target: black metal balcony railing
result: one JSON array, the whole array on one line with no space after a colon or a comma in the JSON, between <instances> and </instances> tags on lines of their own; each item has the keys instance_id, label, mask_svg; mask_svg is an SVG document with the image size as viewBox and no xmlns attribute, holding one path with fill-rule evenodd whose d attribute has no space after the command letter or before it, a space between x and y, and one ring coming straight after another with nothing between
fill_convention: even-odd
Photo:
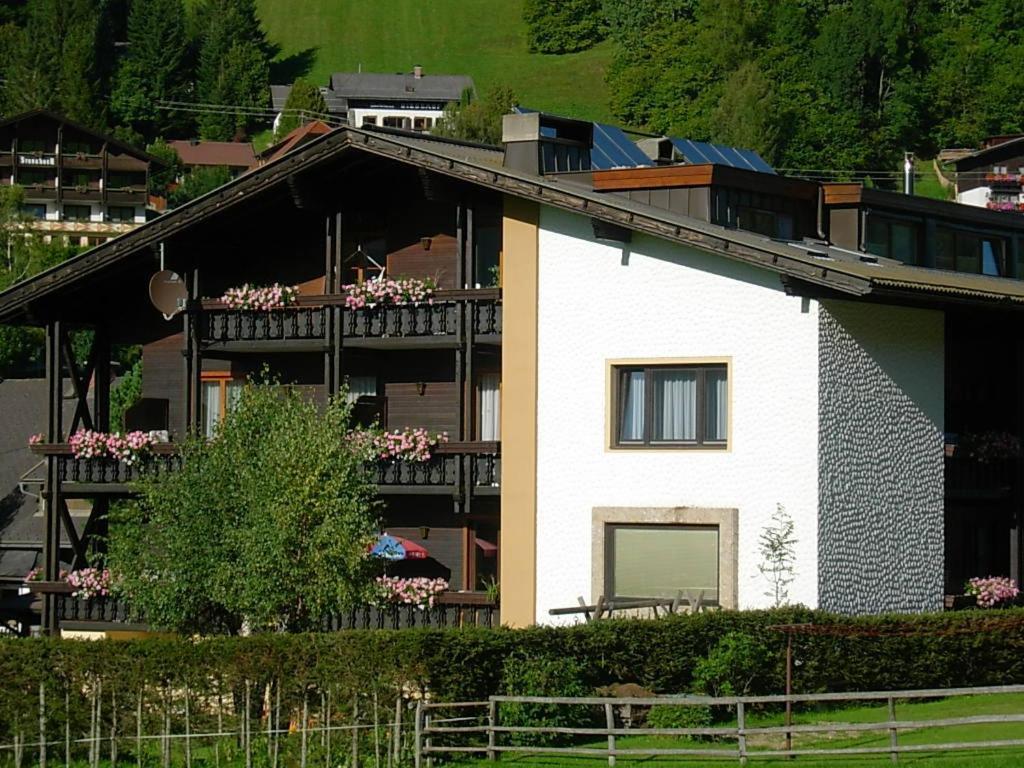
<instances>
[{"instance_id":1,"label":"black metal balcony railing","mask_svg":"<svg viewBox=\"0 0 1024 768\"><path fill-rule=\"evenodd\" d=\"M138 479L143 473L158 474L177 470L180 466L180 456L174 453L159 453L142 462L135 464L129 464L109 458L78 458L70 454L58 456L58 473L62 483L110 484L124 484Z\"/></svg>"}]
</instances>

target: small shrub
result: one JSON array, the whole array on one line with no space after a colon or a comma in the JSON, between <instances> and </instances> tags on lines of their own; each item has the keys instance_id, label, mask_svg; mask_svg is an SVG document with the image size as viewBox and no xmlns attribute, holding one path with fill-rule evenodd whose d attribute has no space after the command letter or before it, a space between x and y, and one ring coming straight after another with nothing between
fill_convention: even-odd
<instances>
[{"instance_id":1,"label":"small shrub","mask_svg":"<svg viewBox=\"0 0 1024 768\"><path fill-rule=\"evenodd\" d=\"M714 696L742 696L752 692L772 689L771 671L774 667L775 655L758 635L730 631L720 639L705 658L695 664L693 679L693 687L696 693Z\"/></svg>"},{"instance_id":2,"label":"small shrub","mask_svg":"<svg viewBox=\"0 0 1024 768\"><path fill-rule=\"evenodd\" d=\"M593 689L585 683L585 671L582 665L571 658L540 657L532 658L515 655L508 657L503 665L502 686L504 694L515 696L579 697L590 695ZM576 728L592 726L596 718L596 710L590 707L516 703L505 703L500 708L500 723L507 726L562 727ZM512 734L512 742L518 744L549 745L565 741L565 737L555 734Z\"/></svg>"},{"instance_id":3,"label":"small shrub","mask_svg":"<svg viewBox=\"0 0 1024 768\"><path fill-rule=\"evenodd\" d=\"M690 705L686 706L672 705L655 705L650 708L646 718L646 727L651 728L708 728L712 726L714 720L711 708L705 705ZM694 736L689 738L700 740L709 739L710 737Z\"/></svg>"}]
</instances>

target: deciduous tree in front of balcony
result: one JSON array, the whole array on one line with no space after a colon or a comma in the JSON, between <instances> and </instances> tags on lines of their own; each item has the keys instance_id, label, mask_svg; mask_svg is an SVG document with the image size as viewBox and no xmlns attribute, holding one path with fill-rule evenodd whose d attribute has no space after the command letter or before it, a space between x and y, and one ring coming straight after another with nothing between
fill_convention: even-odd
<instances>
[{"instance_id":1,"label":"deciduous tree in front of balcony","mask_svg":"<svg viewBox=\"0 0 1024 768\"><path fill-rule=\"evenodd\" d=\"M269 382L245 385L236 405L219 426L212 440L192 436L182 445L182 470L145 479L139 486L140 498L116 511L111 527L109 561L125 597L144 612L151 625L191 633L239 632L250 630L294 631L317 628L323 618L367 599L376 570L366 551L378 531L377 497L364 469L365 449L342 438L348 431L349 407L342 397L322 411L301 393Z\"/></svg>"}]
</instances>

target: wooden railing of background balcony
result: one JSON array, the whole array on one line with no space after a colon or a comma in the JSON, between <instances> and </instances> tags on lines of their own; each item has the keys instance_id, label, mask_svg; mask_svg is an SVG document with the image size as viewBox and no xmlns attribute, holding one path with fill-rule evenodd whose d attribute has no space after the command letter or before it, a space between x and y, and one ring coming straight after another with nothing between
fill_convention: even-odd
<instances>
[{"instance_id":1,"label":"wooden railing of background balcony","mask_svg":"<svg viewBox=\"0 0 1024 768\"><path fill-rule=\"evenodd\" d=\"M433 606L424 608L402 605L363 605L324 620L321 627L323 631L336 631L356 629L400 629L417 627L454 628L467 626L490 627L500 626L500 609L498 603L488 599L484 593L447 592L438 596ZM142 630L148 628L144 613L132 607L128 601L115 596L84 598L71 596L74 589L64 582L30 582L29 589L34 593L55 595L60 626L67 629L92 630L114 629L119 630Z\"/></svg>"},{"instance_id":2,"label":"wooden railing of background balcony","mask_svg":"<svg viewBox=\"0 0 1024 768\"><path fill-rule=\"evenodd\" d=\"M378 306L343 310L341 328L347 344L384 343L390 340L450 341L453 345L458 342L463 308L468 302L473 335L480 343L494 343L500 340L502 316L499 289L437 291L430 303ZM225 345L241 342L326 342L327 309L345 305L345 295L303 295L294 306L268 311L230 309L220 300L203 299L200 337L204 343Z\"/></svg>"},{"instance_id":3,"label":"wooden railing of background balcony","mask_svg":"<svg viewBox=\"0 0 1024 768\"><path fill-rule=\"evenodd\" d=\"M398 460L374 462L369 467L371 475L381 492L392 494L460 494L471 492L480 495L496 494L500 485L500 443L495 441L441 443L434 448L430 460L423 462ZM142 473L159 473L177 470L181 462L177 444L163 443L153 446L151 460L134 465L108 458L76 458L68 444L39 444L32 446L32 451L40 455L57 457L59 478L66 496L81 496L93 493L129 493L128 484L140 477Z\"/></svg>"}]
</instances>

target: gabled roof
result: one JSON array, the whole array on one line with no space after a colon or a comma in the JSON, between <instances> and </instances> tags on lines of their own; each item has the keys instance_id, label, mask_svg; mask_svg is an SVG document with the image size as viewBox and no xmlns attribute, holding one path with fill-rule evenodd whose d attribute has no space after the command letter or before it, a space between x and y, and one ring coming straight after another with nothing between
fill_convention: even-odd
<instances>
[{"instance_id":1,"label":"gabled roof","mask_svg":"<svg viewBox=\"0 0 1024 768\"><path fill-rule=\"evenodd\" d=\"M334 129L321 120L314 120L296 127L279 141L259 153L260 162L265 163L276 159L318 136L323 135Z\"/></svg>"},{"instance_id":2,"label":"gabled roof","mask_svg":"<svg viewBox=\"0 0 1024 768\"><path fill-rule=\"evenodd\" d=\"M158 166L165 167L164 161L141 149L120 140L108 134L100 132L47 109L38 108L15 115L0 120L0 128L37 117L43 117L69 126L80 132L88 134L100 141L118 148L124 153Z\"/></svg>"},{"instance_id":3,"label":"gabled roof","mask_svg":"<svg viewBox=\"0 0 1024 768\"><path fill-rule=\"evenodd\" d=\"M778 242L757 234L723 227L622 197L596 192L587 185L565 178L540 176L503 167L502 150L394 131L387 132L349 127L336 129L213 191L0 293L0 322L41 322L30 313L34 303L102 272L106 267L132 257L153 258L148 249L195 223L216 218L275 186L286 185L290 178L340 158L344 153L363 153L416 167L492 190L572 212L772 271L800 290L825 291L847 297L869 297L906 303L941 304L954 300L1024 309L1024 281L906 266L896 261L830 248L822 255L822 246Z\"/></svg>"},{"instance_id":4,"label":"gabled roof","mask_svg":"<svg viewBox=\"0 0 1024 768\"><path fill-rule=\"evenodd\" d=\"M1008 150L1019 150L1020 153L1024 154L1024 135L1007 141L989 146L958 158L955 163L958 169L963 164L972 167L984 162L986 158L995 155L1000 155L1004 153Z\"/></svg>"},{"instance_id":5,"label":"gabled roof","mask_svg":"<svg viewBox=\"0 0 1024 768\"><path fill-rule=\"evenodd\" d=\"M167 143L177 152L183 164L187 166L225 166L237 168L248 168L254 165L256 157L253 147L251 143L186 140L172 140Z\"/></svg>"},{"instance_id":6,"label":"gabled roof","mask_svg":"<svg viewBox=\"0 0 1024 768\"><path fill-rule=\"evenodd\" d=\"M474 88L473 79L467 76L447 75L423 75L417 79L413 74L354 73L339 72L331 75L330 89L335 96L347 99L416 100L458 101L465 90Z\"/></svg>"}]
</instances>

